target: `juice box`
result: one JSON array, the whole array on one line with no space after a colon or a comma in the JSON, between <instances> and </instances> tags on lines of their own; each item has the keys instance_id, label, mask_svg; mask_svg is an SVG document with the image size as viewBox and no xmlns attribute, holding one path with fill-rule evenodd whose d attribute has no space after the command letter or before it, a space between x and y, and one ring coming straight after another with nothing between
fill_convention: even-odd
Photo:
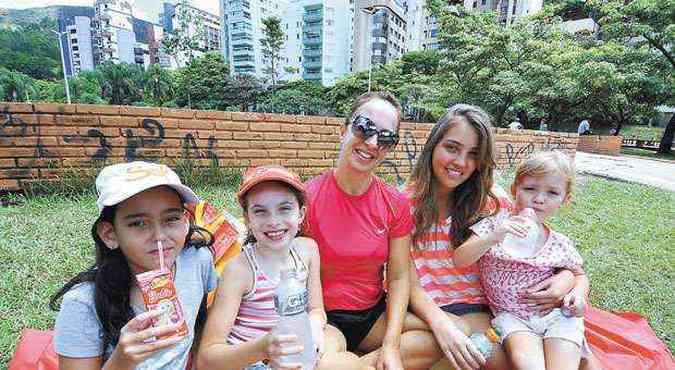
<instances>
[{"instance_id":1,"label":"juice box","mask_svg":"<svg viewBox=\"0 0 675 370\"><path fill-rule=\"evenodd\" d=\"M171 271L167 269L149 271L135 276L140 287L147 310L162 310L163 314L153 319L153 326L158 326L182 322L181 326L176 331L157 337L160 339L185 336L188 332L182 308L173 281L173 275Z\"/></svg>"}]
</instances>

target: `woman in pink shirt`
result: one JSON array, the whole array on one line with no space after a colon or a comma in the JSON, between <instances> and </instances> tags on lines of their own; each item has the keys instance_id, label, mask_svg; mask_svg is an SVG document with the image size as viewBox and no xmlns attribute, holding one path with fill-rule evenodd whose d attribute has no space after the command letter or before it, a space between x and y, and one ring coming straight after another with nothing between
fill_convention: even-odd
<instances>
[{"instance_id":1,"label":"woman in pink shirt","mask_svg":"<svg viewBox=\"0 0 675 370\"><path fill-rule=\"evenodd\" d=\"M454 249L471 236L469 227L487 215L493 215L501 208L511 208L511 201L503 190L493 184L493 172L496 166L494 155L494 140L489 116L478 107L459 104L448 109L431 131L411 176L409 192L414 209L415 231L413 232L411 253L414 269L411 273L410 309L428 324L436 339L436 359L444 354L452 368L465 370L483 367L490 369L509 369L509 364L500 348L486 361L467 336L474 332L484 332L489 326L492 318L480 280L480 272L475 264L460 268L453 264ZM588 294L588 281L584 274L576 278L570 271L564 270L528 289L522 301L543 312L560 305L562 298L573 288ZM582 361L582 369L596 368L594 361Z\"/></svg>"},{"instance_id":2,"label":"woman in pink shirt","mask_svg":"<svg viewBox=\"0 0 675 370\"><path fill-rule=\"evenodd\" d=\"M321 260L321 274L324 302L329 324L339 330L328 328L325 349L330 352L332 344L341 352L345 337L347 350L367 353L362 359L364 364L382 369L425 369L434 364L426 352L433 344L433 337L429 331L424 331L425 324L406 311L409 298L409 259L410 237L413 226L409 203L406 197L374 174L377 167L397 144L402 109L394 97L387 93L367 93L357 99L341 130L341 148L336 167L306 182L308 205L304 232L318 243ZM387 288L386 294L383 284L385 265Z\"/></svg>"}]
</instances>

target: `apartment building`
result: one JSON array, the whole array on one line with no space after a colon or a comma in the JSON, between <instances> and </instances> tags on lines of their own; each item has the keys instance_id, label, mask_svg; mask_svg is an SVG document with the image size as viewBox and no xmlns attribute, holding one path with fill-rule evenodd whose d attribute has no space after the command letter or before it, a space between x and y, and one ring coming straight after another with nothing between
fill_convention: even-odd
<instances>
[{"instance_id":1,"label":"apartment building","mask_svg":"<svg viewBox=\"0 0 675 370\"><path fill-rule=\"evenodd\" d=\"M408 51L437 49L439 46L438 38L439 26L434 16L430 14L426 6L426 0L406 0L403 5L405 12L406 21L409 25L407 37L408 43ZM448 5L462 5L466 10L485 11L497 11L501 22L508 25L520 18L540 11L543 5L543 0L449 0Z\"/></svg>"},{"instance_id":2,"label":"apartment building","mask_svg":"<svg viewBox=\"0 0 675 370\"><path fill-rule=\"evenodd\" d=\"M134 51L135 37L133 30L133 16L131 3L123 0L95 0L94 7L95 14L94 33L97 46L94 56L96 64L107 61L131 63L135 63Z\"/></svg>"},{"instance_id":3,"label":"apartment building","mask_svg":"<svg viewBox=\"0 0 675 370\"><path fill-rule=\"evenodd\" d=\"M357 72L367 70L374 64L383 64L399 57L407 51L406 38L408 33L406 16L402 1L394 0L354 0L353 31L354 39L352 49L352 71Z\"/></svg>"},{"instance_id":4,"label":"apartment building","mask_svg":"<svg viewBox=\"0 0 675 370\"><path fill-rule=\"evenodd\" d=\"M231 67L231 74L247 74L264 77L264 70L267 63L262 53L261 41L264 37L262 20L272 16L282 18L289 5L288 0L220 0L222 43L222 52Z\"/></svg>"},{"instance_id":5,"label":"apartment building","mask_svg":"<svg viewBox=\"0 0 675 370\"><path fill-rule=\"evenodd\" d=\"M159 16L163 29L164 34L170 34L182 29L187 20L188 35L195 37L199 37L197 49L193 51L193 56L198 56L209 51L221 51L221 20L219 16L192 6L184 2L174 3L170 3L164 2L163 9ZM179 66L183 66L187 63L189 58L186 56L177 56L176 60L171 60L171 67L175 68Z\"/></svg>"},{"instance_id":6,"label":"apartment building","mask_svg":"<svg viewBox=\"0 0 675 370\"><path fill-rule=\"evenodd\" d=\"M348 0L294 0L283 15L282 28L285 34L285 46L282 58L282 79L289 80L301 78L320 82L324 86L333 86L338 78L348 73L350 69L351 51L350 47L351 21Z\"/></svg>"},{"instance_id":7,"label":"apartment building","mask_svg":"<svg viewBox=\"0 0 675 370\"><path fill-rule=\"evenodd\" d=\"M60 34L65 67L65 74L70 77L74 76L83 71L94 70L92 31L92 19L94 15L94 8L75 8L63 7L58 10L57 18L58 28Z\"/></svg>"}]
</instances>

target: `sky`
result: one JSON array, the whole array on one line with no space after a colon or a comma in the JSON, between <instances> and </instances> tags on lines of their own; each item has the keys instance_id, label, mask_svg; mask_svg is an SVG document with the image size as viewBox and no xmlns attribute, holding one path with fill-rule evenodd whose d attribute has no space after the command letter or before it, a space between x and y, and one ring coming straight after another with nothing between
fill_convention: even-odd
<instances>
[{"instance_id":1,"label":"sky","mask_svg":"<svg viewBox=\"0 0 675 370\"><path fill-rule=\"evenodd\" d=\"M21 9L36 7L42 7L56 5L89 6L93 6L94 0L25 0L21 1L13 0L0 0L0 8ZM163 1L159 0L127 0L133 4L134 13L134 17L157 23L158 21L158 14L160 13ZM219 0L188 0L189 3L196 7L210 12L215 14L219 14Z\"/></svg>"}]
</instances>

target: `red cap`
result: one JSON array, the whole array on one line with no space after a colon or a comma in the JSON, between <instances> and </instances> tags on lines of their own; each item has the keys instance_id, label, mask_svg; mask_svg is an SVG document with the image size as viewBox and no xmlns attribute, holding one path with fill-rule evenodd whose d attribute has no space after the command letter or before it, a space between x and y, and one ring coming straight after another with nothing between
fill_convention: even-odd
<instances>
[{"instance_id":1,"label":"red cap","mask_svg":"<svg viewBox=\"0 0 675 370\"><path fill-rule=\"evenodd\" d=\"M302 181L298 175L279 165L264 165L262 166L248 168L243 175L242 182L237 193L237 197L240 205L244 206L244 198L247 192L253 187L263 182L273 181L277 181L285 183L299 191L305 196L305 187Z\"/></svg>"}]
</instances>

